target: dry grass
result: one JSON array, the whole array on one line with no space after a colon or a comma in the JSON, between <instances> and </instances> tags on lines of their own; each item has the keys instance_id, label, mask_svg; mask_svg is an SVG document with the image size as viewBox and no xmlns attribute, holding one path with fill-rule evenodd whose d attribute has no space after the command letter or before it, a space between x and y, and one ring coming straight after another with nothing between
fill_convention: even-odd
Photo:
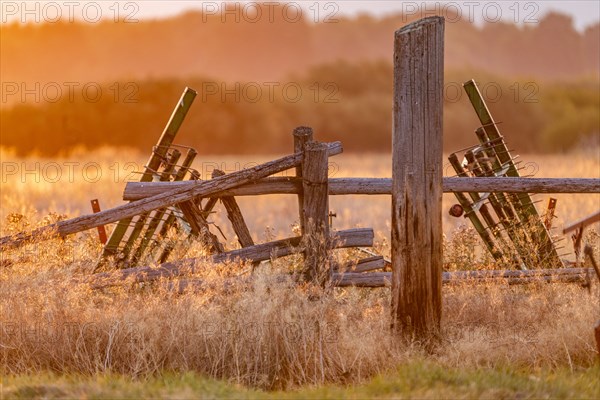
<instances>
[{"instance_id":1,"label":"dry grass","mask_svg":"<svg viewBox=\"0 0 600 400\"><path fill-rule=\"evenodd\" d=\"M160 283L151 287L129 286L98 291L72 281L90 273L100 250L94 230L65 241L52 240L1 254L15 264L0 269L0 348L0 374L58 373L91 375L100 374L122 374L135 377L189 371L265 389L284 389L310 384L358 382L399 365L423 357L447 367L553 369L581 370L592 366L597 356L591 328L600 315L600 294L597 282L589 293L577 285L545 284L511 287L501 284L474 285L468 284L444 287L443 341L432 354L425 354L417 343L400 343L389 333L389 290L336 289L330 296L313 296L314 289L273 281L272 274L299 267L297 257L261 265L249 290L224 291L217 287L200 293L172 294ZM80 181L70 184L23 184L11 181L2 181L2 234L51 222L39 217L51 211L73 215L86 211L89 198L99 197L105 208L116 204L123 183L107 179L91 185ZM295 202L260 199L240 199L242 210L254 210L246 215L257 241L290 235L297 211ZM379 249L385 253L389 218L388 198L341 198L331 201L338 212L336 227L375 226ZM478 243L465 240L473 235L466 230L454 236L455 226L445 221L447 233L446 262L461 265L482 261ZM558 202L561 221L584 217L598 206L598 196L566 197ZM355 171L340 170L337 176L387 176L385 157L364 160L345 158L364 169ZM245 266L232 263L224 267L206 265L197 276L217 282L224 277L239 274ZM598 171L598 159L581 159L582 169L569 174L552 167L561 160L549 158L552 176L591 176ZM108 169L114 156L107 152L94 155L98 163ZM219 213L213 219L224 228L232 247L232 237ZM9 212L27 214L26 218L5 219Z\"/></svg>"},{"instance_id":2,"label":"dry grass","mask_svg":"<svg viewBox=\"0 0 600 400\"><path fill-rule=\"evenodd\" d=\"M308 384L356 382L392 368L400 363L425 356L417 343L397 343L389 330L389 290L336 289L332 296L309 296L313 289L274 281L270 274L290 266L283 263L262 268L250 289L225 292L217 288L201 293L172 294L159 284L152 288L129 287L94 292L85 285L75 285L70 280L87 268L89 260L62 261L57 257L23 263L1 271L2 324L1 343L2 373L19 374L47 371L88 375L114 373L142 377L173 371L194 371L209 376L266 389L283 389ZM592 295L576 285L532 285L525 287L510 287L499 284L465 285L444 288L443 342L430 357L448 367L505 367L535 369L570 368L576 370L590 367L597 356L591 329L599 314L597 284ZM218 280L232 271L221 272L208 265L199 275L208 280ZM47 243L53 254L63 246L56 243ZM228 265L235 271L243 266Z\"/></svg>"}]
</instances>

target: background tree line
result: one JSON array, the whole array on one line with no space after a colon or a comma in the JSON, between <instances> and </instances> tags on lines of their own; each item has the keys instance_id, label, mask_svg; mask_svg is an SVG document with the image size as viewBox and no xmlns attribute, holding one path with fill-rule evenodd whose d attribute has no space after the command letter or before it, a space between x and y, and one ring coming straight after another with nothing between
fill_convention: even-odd
<instances>
[{"instance_id":1,"label":"background tree line","mask_svg":"<svg viewBox=\"0 0 600 400\"><path fill-rule=\"evenodd\" d=\"M393 92L391 63L385 61L354 63L340 61L311 68L304 74L269 83L253 81L233 83L205 77L182 79L156 79L141 81L124 81L101 86L101 96L92 97L96 91L73 90L72 99L65 94L55 103L17 104L0 110L1 145L13 147L21 154L35 152L47 155L57 155L75 147L128 146L148 151L156 141L184 87L188 86L198 90L198 96L179 134L179 142L193 146L203 153L269 153L290 151L290 132L297 125L312 125L322 140L342 140L347 151L389 151L391 142ZM524 78L510 79L475 70L450 70L445 75L444 147L447 152L476 143L473 131L479 124L462 88L462 83L472 78L476 79L503 133L512 147L523 152L555 152L598 143L600 136L600 95L597 79L590 78L567 82L547 81Z\"/></svg>"},{"instance_id":2,"label":"background tree line","mask_svg":"<svg viewBox=\"0 0 600 400\"><path fill-rule=\"evenodd\" d=\"M365 15L349 18L338 16L336 23L315 23L306 18L290 24L275 10L273 20L263 18L255 22L193 12L158 20L144 20L131 24L120 22L3 25L1 38L0 145L15 148L19 154L34 152L53 156L76 147L129 146L147 151L156 141L185 85L196 89L200 94L182 129L180 140L206 152L264 153L289 151L289 134L296 125L312 125L323 139L342 139L348 151L389 151L392 125L392 55L394 31L412 19L400 14L377 18ZM487 23L480 27L447 15L445 54L446 69L444 146L447 151L473 144L477 121L461 88L463 81L477 79L491 108L509 142L520 151L554 152L599 142L600 24L591 25L582 33L574 29L572 18L553 12L541 18L539 24L518 26L510 23Z\"/></svg>"}]
</instances>

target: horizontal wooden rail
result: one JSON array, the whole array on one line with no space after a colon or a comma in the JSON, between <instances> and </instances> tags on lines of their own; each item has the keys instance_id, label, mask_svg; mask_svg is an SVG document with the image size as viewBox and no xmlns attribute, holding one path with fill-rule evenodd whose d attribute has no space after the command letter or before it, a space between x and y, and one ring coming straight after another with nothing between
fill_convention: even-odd
<instances>
[{"instance_id":1,"label":"horizontal wooden rail","mask_svg":"<svg viewBox=\"0 0 600 400\"><path fill-rule=\"evenodd\" d=\"M591 268L561 268L552 269L517 271L509 270L463 271L443 272L443 284L498 282L507 283L511 285L520 284L529 284L538 282L553 283L582 283L586 281L586 275L593 272ZM92 288L96 289L119 285L129 280L135 282L146 282L155 281L162 278L174 278L194 273L201 259L188 259L169 263L165 263L156 268L148 267L131 268L112 272L96 274L88 281ZM213 256L211 262L221 262L238 258L249 261L266 260L272 258L265 249L269 248L275 251L276 257L282 257L300 252L300 237L267 243ZM391 286L391 272L346 272L344 273L333 273L332 280L336 287L366 287L371 288ZM348 247L372 241L372 232L368 229L355 229L337 232L334 236L338 238L335 248ZM180 281L175 284L169 284L169 288L181 291L186 288L195 287L203 287L204 283L201 279L190 279ZM238 281L234 280L227 280L227 285Z\"/></svg>"},{"instance_id":2,"label":"horizontal wooden rail","mask_svg":"<svg viewBox=\"0 0 600 400\"><path fill-rule=\"evenodd\" d=\"M113 272L100 273L92 276L88 283L94 288L99 288L117 285L130 278L137 282L146 282L164 278L176 277L186 274L194 273L196 266L207 262L220 263L237 260L252 262L258 262L291 255L301 253L301 237L294 237L235 250L214 255L206 259L187 259L164 263L157 267L140 267L125 269ZM363 228L338 231L332 235L332 248L369 247L373 245L374 234L372 229Z\"/></svg>"},{"instance_id":3,"label":"horizontal wooden rail","mask_svg":"<svg viewBox=\"0 0 600 400\"><path fill-rule=\"evenodd\" d=\"M297 153L253 167L215 178L209 181L189 181L187 186L177 187L164 191L159 194L96 213L58 222L35 230L29 233L24 233L0 238L0 249L4 249L19 246L27 242L47 239L58 235L62 237L96 227L173 205L198 197L212 197L216 193L249 183L289 169L299 165L302 161L303 153ZM328 143L328 155L333 156L342 153L342 147L340 142Z\"/></svg>"},{"instance_id":4,"label":"horizontal wooden rail","mask_svg":"<svg viewBox=\"0 0 600 400\"><path fill-rule=\"evenodd\" d=\"M518 284L538 282L584 282L586 274L593 270L584 268L563 268L559 269L530 270L522 271L506 271L500 270L478 271L465 271L443 272L443 284L465 282L478 282L494 280L504 280L510 284ZM384 287L391 286L391 273L385 272L377 273L338 273L334 274L333 280L336 286L343 287L349 286L364 287Z\"/></svg>"},{"instance_id":5,"label":"horizontal wooden rail","mask_svg":"<svg viewBox=\"0 0 600 400\"><path fill-rule=\"evenodd\" d=\"M443 179L443 192L477 192L481 193L494 192L539 193L600 193L600 179L586 178L540 178L478 177L474 178L451 177ZM251 196L273 194L299 194L302 187L301 179L293 177L274 177L261 180L229 190L220 190L214 197L235 196ZM391 178L330 178L329 183L329 195L391 195ZM128 182L123 195L124 200L138 200L161 194L169 190L192 186L194 182Z\"/></svg>"}]
</instances>

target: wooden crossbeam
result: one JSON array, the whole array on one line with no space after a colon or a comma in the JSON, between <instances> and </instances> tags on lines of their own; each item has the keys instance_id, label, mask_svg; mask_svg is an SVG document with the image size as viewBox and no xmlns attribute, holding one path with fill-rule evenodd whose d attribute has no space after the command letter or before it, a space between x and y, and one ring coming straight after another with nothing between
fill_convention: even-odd
<instances>
[{"instance_id":1,"label":"wooden crossbeam","mask_svg":"<svg viewBox=\"0 0 600 400\"><path fill-rule=\"evenodd\" d=\"M334 270L334 272L354 272L358 273L371 271L385 268L386 262L383 256L373 256L367 258L356 261L349 262L341 266L337 266Z\"/></svg>"},{"instance_id":2,"label":"wooden crossbeam","mask_svg":"<svg viewBox=\"0 0 600 400\"><path fill-rule=\"evenodd\" d=\"M461 276L464 271L446 272L442 273L442 281L443 285L482 284L496 283L514 285L549 283L580 283L585 281L586 269L577 269L583 271L577 271L570 273L551 275L525 276L501 276L489 278L465 278ZM163 282L160 287L170 292L181 294L188 291L197 291L201 292L210 289L216 289L228 291L244 290L252 284L253 276L240 276L242 277L225 278L216 282L197 278L170 280ZM391 273L387 272L379 273L359 273L347 272L345 273L333 273L332 278L332 284L337 287L387 288L391 286ZM297 276L286 274L280 274L273 277L274 282L285 283L297 283ZM596 335L600 337L600 321L595 328Z\"/></svg>"},{"instance_id":3,"label":"wooden crossbeam","mask_svg":"<svg viewBox=\"0 0 600 400\"><path fill-rule=\"evenodd\" d=\"M495 281L503 281L509 284L521 284L542 282L551 283L569 283L584 282L586 274L591 269L581 268L561 268L557 269L550 269L519 271L465 271L443 272L442 277L443 284L458 283L477 283ZM387 287L391 286L391 281L392 273L386 272L372 272L370 273L338 273L334 274L332 280L335 285L341 287L353 286L358 287Z\"/></svg>"},{"instance_id":4,"label":"wooden crossbeam","mask_svg":"<svg viewBox=\"0 0 600 400\"><path fill-rule=\"evenodd\" d=\"M448 177L443 179L443 192L448 193L460 192L491 193L511 192L520 193L600 193L600 179L594 178L520 178L498 177ZM255 181L230 190L223 190L214 194L215 197L234 196L253 196L273 194L299 194L302 189L302 180L291 177L273 177ZM329 195L391 195L392 180L388 178L330 178L328 182L329 190ZM123 193L123 200L138 200L157 195L173 189L192 186L194 182L128 182Z\"/></svg>"},{"instance_id":5,"label":"wooden crossbeam","mask_svg":"<svg viewBox=\"0 0 600 400\"><path fill-rule=\"evenodd\" d=\"M599 211L594 214L580 220L567 226L563 229L563 234L567 234L577 229L586 227L587 226L597 222L600 222L600 211Z\"/></svg>"}]
</instances>

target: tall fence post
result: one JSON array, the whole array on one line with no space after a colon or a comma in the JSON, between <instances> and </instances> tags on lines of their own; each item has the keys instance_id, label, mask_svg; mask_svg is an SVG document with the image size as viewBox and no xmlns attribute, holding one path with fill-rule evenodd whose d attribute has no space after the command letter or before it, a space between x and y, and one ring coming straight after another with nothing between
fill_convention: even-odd
<instances>
[{"instance_id":1,"label":"tall fence post","mask_svg":"<svg viewBox=\"0 0 600 400\"><path fill-rule=\"evenodd\" d=\"M328 148L325 143L309 142L304 145L304 157L302 165L303 187L304 194L303 201L303 218L305 222L304 231L305 261L305 279L324 285L329 277L329 252L330 244L328 218L329 211L328 202Z\"/></svg>"},{"instance_id":2,"label":"tall fence post","mask_svg":"<svg viewBox=\"0 0 600 400\"><path fill-rule=\"evenodd\" d=\"M394 52L394 107L393 150L391 255L392 259L392 327L397 331L414 338L426 338L439 332L441 315L442 255L442 137L444 27L444 19L440 17L429 17L407 25L395 33Z\"/></svg>"}]
</instances>

